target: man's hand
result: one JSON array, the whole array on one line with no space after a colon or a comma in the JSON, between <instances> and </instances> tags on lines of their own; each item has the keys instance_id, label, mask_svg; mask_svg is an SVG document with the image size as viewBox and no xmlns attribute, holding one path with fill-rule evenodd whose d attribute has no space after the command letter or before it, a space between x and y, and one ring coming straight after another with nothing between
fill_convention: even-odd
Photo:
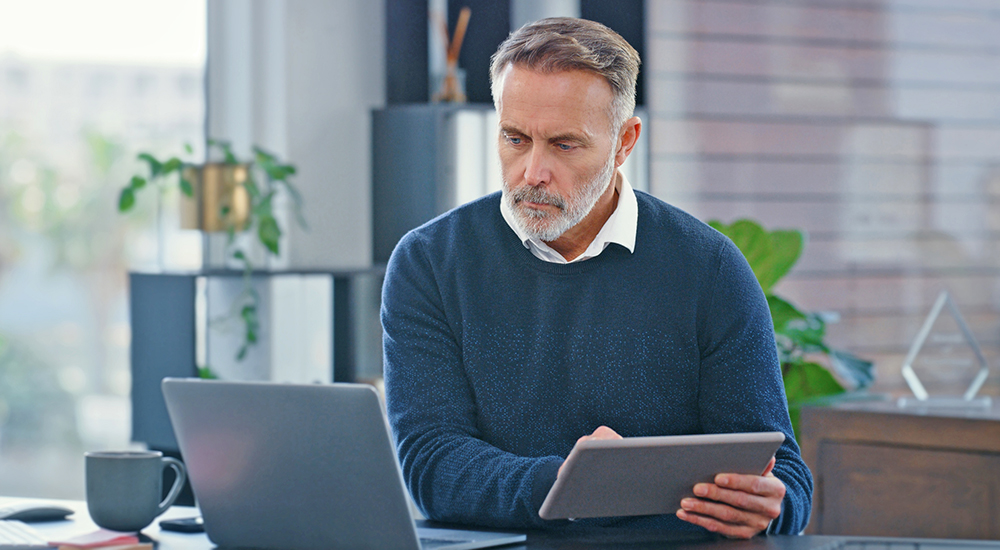
<instances>
[{"instance_id":1,"label":"man's hand","mask_svg":"<svg viewBox=\"0 0 1000 550\"><path fill-rule=\"evenodd\" d=\"M592 434L583 436L579 438L576 444L578 444L586 440L596 440L619 439L623 438L612 429L606 426L599 426ZM557 474L557 478L561 474L565 461L560 467Z\"/></svg>"},{"instance_id":2,"label":"man's hand","mask_svg":"<svg viewBox=\"0 0 1000 550\"><path fill-rule=\"evenodd\" d=\"M721 474L716 476L713 483L700 483L695 485L694 492L698 498L684 498L676 515L681 519L731 538L749 538L766 529L771 521L779 516L786 489L784 484L770 472L776 463L773 456L764 473L760 476L751 475Z\"/></svg>"}]
</instances>

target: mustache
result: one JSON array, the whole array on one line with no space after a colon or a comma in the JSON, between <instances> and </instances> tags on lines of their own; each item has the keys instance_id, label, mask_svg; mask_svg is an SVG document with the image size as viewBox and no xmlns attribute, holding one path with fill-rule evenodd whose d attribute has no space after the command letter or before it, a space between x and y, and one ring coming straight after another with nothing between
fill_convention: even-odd
<instances>
[{"instance_id":1,"label":"mustache","mask_svg":"<svg viewBox=\"0 0 1000 550\"><path fill-rule=\"evenodd\" d=\"M566 206L565 200L557 194L546 192L544 189L525 186L512 191L511 196L512 202L515 204L525 201L534 203L551 205L561 210L565 210Z\"/></svg>"}]
</instances>

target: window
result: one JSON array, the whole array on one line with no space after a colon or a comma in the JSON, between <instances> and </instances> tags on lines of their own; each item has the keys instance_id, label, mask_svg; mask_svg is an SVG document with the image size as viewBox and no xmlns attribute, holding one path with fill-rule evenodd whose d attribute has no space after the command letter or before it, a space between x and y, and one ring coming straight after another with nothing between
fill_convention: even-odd
<instances>
[{"instance_id":1,"label":"window","mask_svg":"<svg viewBox=\"0 0 1000 550\"><path fill-rule=\"evenodd\" d=\"M205 0L94 0L83 3L72 0L0 1L0 131L0 494L79 499L83 497L83 452L90 449L127 448L130 436L129 391L129 334L126 269L152 265L157 259L158 230L166 235L166 244L181 251L167 258L200 257L200 249L191 250L192 239L167 225L157 227L155 192L141 198L138 211L125 216L115 211L119 189L142 167L135 159L138 150L161 155L180 154L185 141L197 147L203 142L204 98L200 92L205 60ZM196 93L158 93L159 82L188 81Z\"/></svg>"},{"instance_id":2,"label":"window","mask_svg":"<svg viewBox=\"0 0 1000 550\"><path fill-rule=\"evenodd\" d=\"M1000 357L1000 126L1000 58L996 51L1000 27L994 4L932 0L826 2L661 0L647 3L648 55L644 62L651 133L651 191L705 220L753 218L768 228L804 228L810 236L801 260L776 291L806 309L830 313L829 342L877 362L876 391L908 393L900 371L908 350L941 290L948 289L992 364ZM960 382L942 367L938 390L960 395L976 372L971 368ZM987 394L1000 394L1000 383L994 375L981 390Z\"/></svg>"}]
</instances>

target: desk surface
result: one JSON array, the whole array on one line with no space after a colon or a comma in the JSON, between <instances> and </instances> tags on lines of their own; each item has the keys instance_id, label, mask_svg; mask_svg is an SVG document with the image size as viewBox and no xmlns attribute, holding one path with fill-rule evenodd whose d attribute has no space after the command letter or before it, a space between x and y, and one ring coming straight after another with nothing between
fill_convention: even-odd
<instances>
[{"instance_id":1,"label":"desk surface","mask_svg":"<svg viewBox=\"0 0 1000 550\"><path fill-rule=\"evenodd\" d=\"M1000 550L1000 541L948 541L928 539L879 539L826 536L779 536L757 537L749 541L729 540L718 538L673 537L668 534L630 534L571 536L539 532L528 532L526 544L501 547L505 550L602 550L609 549L652 550L669 549L698 550L824 550ZM44 537L55 539L66 538L96 530L96 526L90 519L84 502L56 500L0 497L0 506L14 502L33 501L55 503L78 511L67 520L32 524ZM155 523L142 532L157 542L156 550L207 550L215 547L204 534L188 534L163 531ZM174 506L160 518L179 518L197 515L197 508Z\"/></svg>"}]
</instances>

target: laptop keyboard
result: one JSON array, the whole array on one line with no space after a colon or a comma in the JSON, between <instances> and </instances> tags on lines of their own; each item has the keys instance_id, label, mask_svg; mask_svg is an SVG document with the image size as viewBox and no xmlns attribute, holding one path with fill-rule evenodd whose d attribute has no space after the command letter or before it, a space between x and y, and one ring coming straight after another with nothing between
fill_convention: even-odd
<instances>
[{"instance_id":1,"label":"laptop keyboard","mask_svg":"<svg viewBox=\"0 0 1000 550\"><path fill-rule=\"evenodd\" d=\"M0 550L32 550L48 548L49 544L36 530L20 521L12 520L0 520Z\"/></svg>"},{"instance_id":2,"label":"laptop keyboard","mask_svg":"<svg viewBox=\"0 0 1000 550\"><path fill-rule=\"evenodd\" d=\"M910 541L893 541L884 539L869 541L840 541L813 550L979 550L983 548L982 541L966 541L958 540L952 541L944 540Z\"/></svg>"},{"instance_id":3,"label":"laptop keyboard","mask_svg":"<svg viewBox=\"0 0 1000 550\"><path fill-rule=\"evenodd\" d=\"M433 550L439 548L444 548L450 546L471 542L470 540L457 538L453 539L441 538L422 538L419 539L421 550Z\"/></svg>"}]
</instances>

